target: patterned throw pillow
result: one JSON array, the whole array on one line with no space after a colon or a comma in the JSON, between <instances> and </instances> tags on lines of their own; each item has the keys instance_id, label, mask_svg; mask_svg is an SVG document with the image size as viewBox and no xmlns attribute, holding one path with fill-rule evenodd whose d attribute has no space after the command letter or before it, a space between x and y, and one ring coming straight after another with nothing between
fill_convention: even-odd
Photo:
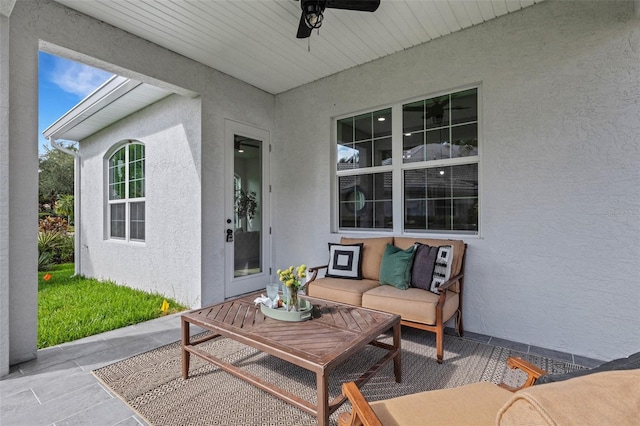
<instances>
[{"instance_id":1,"label":"patterned throw pillow","mask_svg":"<svg viewBox=\"0 0 640 426\"><path fill-rule=\"evenodd\" d=\"M329 247L330 257L327 272L324 276L328 277L354 279L361 280L362 278L362 257L363 243L348 245L329 243Z\"/></svg>"},{"instance_id":2,"label":"patterned throw pillow","mask_svg":"<svg viewBox=\"0 0 640 426\"><path fill-rule=\"evenodd\" d=\"M390 244L387 244L382 260L381 265L379 281L381 285L391 285L401 290L405 290L410 287L411 273L415 251L415 246L412 246L405 250L399 248Z\"/></svg>"},{"instance_id":3,"label":"patterned throw pillow","mask_svg":"<svg viewBox=\"0 0 640 426\"><path fill-rule=\"evenodd\" d=\"M420 288L426 290L430 290L433 279L434 270L439 248L430 246L425 244L416 243L416 248L411 275L411 287Z\"/></svg>"},{"instance_id":4,"label":"patterned throw pillow","mask_svg":"<svg viewBox=\"0 0 640 426\"><path fill-rule=\"evenodd\" d=\"M453 246L439 246L433 274L433 279L431 284L430 291L436 294L440 294L437 288L444 283L450 278L452 261L453 259Z\"/></svg>"}]
</instances>

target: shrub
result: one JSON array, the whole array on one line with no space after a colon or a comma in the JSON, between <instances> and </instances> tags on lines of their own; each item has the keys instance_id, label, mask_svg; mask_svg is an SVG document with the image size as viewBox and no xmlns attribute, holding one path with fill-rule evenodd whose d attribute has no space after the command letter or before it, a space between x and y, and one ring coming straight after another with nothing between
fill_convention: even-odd
<instances>
[{"instance_id":1,"label":"shrub","mask_svg":"<svg viewBox=\"0 0 640 426\"><path fill-rule=\"evenodd\" d=\"M51 252L41 252L39 253L38 262L38 269L39 271L43 271L47 270L51 267L52 263L52 260L53 256Z\"/></svg>"},{"instance_id":2,"label":"shrub","mask_svg":"<svg viewBox=\"0 0 640 426\"><path fill-rule=\"evenodd\" d=\"M38 249L39 253L38 266L40 271L45 270L53 264L56 264L72 262L74 257L74 236L65 233L50 231L41 231L38 235Z\"/></svg>"},{"instance_id":3,"label":"shrub","mask_svg":"<svg viewBox=\"0 0 640 426\"><path fill-rule=\"evenodd\" d=\"M61 236L59 248L59 261L56 263L74 263L75 245L74 236L70 234L65 234Z\"/></svg>"},{"instance_id":4,"label":"shrub","mask_svg":"<svg viewBox=\"0 0 640 426\"><path fill-rule=\"evenodd\" d=\"M45 231L41 231L38 235L38 253L39 251L38 266L39 270L47 270L55 261L56 254L59 249L61 240L60 236L61 234L57 232Z\"/></svg>"},{"instance_id":5,"label":"shrub","mask_svg":"<svg viewBox=\"0 0 640 426\"><path fill-rule=\"evenodd\" d=\"M66 219L59 217L47 216L39 221L39 232L46 232L67 233L69 228L68 224Z\"/></svg>"}]
</instances>

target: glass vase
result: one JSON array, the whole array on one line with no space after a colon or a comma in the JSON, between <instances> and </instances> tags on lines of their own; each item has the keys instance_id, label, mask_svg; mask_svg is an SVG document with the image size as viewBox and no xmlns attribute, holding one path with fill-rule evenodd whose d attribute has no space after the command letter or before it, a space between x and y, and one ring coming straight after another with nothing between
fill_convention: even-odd
<instances>
[{"instance_id":1,"label":"glass vase","mask_svg":"<svg viewBox=\"0 0 640 426\"><path fill-rule=\"evenodd\" d=\"M290 310L295 312L299 311L299 291L292 288L290 290L290 296L289 300L291 308Z\"/></svg>"}]
</instances>

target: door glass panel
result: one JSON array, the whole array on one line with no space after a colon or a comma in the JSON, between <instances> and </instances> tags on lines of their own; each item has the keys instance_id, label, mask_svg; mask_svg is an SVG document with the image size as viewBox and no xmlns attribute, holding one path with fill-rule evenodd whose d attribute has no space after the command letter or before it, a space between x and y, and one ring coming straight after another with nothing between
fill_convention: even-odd
<instances>
[{"instance_id":1,"label":"door glass panel","mask_svg":"<svg viewBox=\"0 0 640 426\"><path fill-rule=\"evenodd\" d=\"M234 277L239 277L257 274L263 271L261 247L262 247L262 186L262 141L235 135L234 140L234 269Z\"/></svg>"}]
</instances>

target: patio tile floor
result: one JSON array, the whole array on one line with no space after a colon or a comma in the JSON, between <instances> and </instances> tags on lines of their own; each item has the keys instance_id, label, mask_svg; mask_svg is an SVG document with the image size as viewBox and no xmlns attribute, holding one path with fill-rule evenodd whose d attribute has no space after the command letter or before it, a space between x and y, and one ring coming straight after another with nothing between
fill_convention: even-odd
<instances>
[{"instance_id":1,"label":"patio tile floor","mask_svg":"<svg viewBox=\"0 0 640 426\"><path fill-rule=\"evenodd\" d=\"M10 373L0 380L0 424L4 426L49 426L53 425L132 426L147 425L144 421L123 402L100 384L98 380L91 374L92 370L175 341L180 340L180 313L147 322L97 335L38 351L38 358L12 367ZM600 361L465 331L465 338L481 342L514 349L526 353L536 354L571 362L589 367L597 366ZM192 326L192 335L203 331Z\"/></svg>"}]
</instances>

